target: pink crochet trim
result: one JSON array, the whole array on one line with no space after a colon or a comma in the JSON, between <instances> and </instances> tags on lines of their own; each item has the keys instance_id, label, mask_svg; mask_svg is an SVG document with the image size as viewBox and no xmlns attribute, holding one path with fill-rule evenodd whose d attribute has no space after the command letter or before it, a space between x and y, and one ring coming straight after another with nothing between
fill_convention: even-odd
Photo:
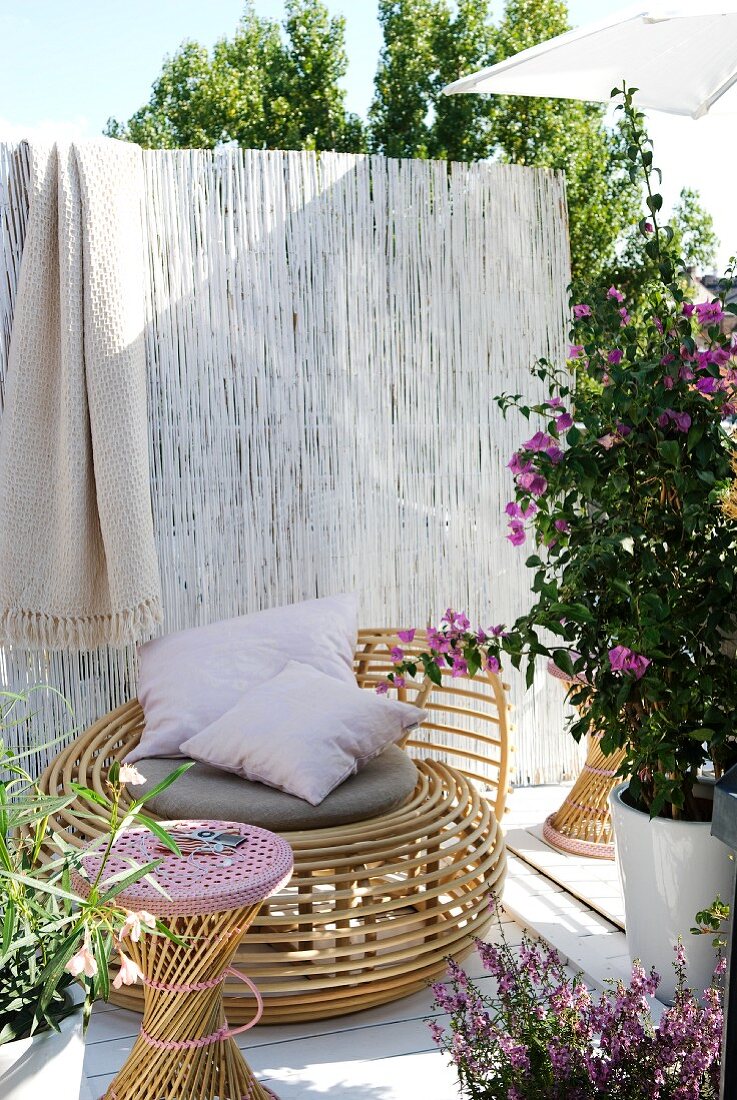
<instances>
[{"instance_id":1,"label":"pink crochet trim","mask_svg":"<svg viewBox=\"0 0 737 1100\"><path fill-rule=\"evenodd\" d=\"M232 1029L226 1024L215 1032L197 1039L173 1040L163 1040L153 1036L141 1026L140 1035L144 1041L158 1049L174 1051L199 1048L227 1040L252 1028L258 1023L263 1013L263 1000L255 984L246 976L232 967L228 967L221 975L221 979L228 975L235 977L247 985L255 997L257 1005L257 1010L253 1019L246 1024Z\"/></svg>"}]
</instances>

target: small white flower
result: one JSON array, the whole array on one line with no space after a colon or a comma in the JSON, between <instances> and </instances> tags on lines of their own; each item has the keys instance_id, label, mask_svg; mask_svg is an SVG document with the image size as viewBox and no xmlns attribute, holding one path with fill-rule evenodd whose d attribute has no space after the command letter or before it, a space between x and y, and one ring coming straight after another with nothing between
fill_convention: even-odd
<instances>
[{"instance_id":1,"label":"small white flower","mask_svg":"<svg viewBox=\"0 0 737 1100\"><path fill-rule=\"evenodd\" d=\"M118 939L122 940L128 936L134 943L140 940L143 926L151 931L155 930L156 920L152 914L144 910L136 912L130 911L126 911L126 918L121 928Z\"/></svg>"},{"instance_id":2,"label":"small white flower","mask_svg":"<svg viewBox=\"0 0 737 1100\"><path fill-rule=\"evenodd\" d=\"M120 783L135 786L146 783L146 778L138 770L134 765L128 764L122 764L120 768L119 777Z\"/></svg>"},{"instance_id":3,"label":"small white flower","mask_svg":"<svg viewBox=\"0 0 737 1100\"><path fill-rule=\"evenodd\" d=\"M142 979L144 975L137 963L122 952L119 952L120 958L120 969L112 984L114 989L119 990L123 984L128 985L134 985L138 979Z\"/></svg>"}]
</instances>

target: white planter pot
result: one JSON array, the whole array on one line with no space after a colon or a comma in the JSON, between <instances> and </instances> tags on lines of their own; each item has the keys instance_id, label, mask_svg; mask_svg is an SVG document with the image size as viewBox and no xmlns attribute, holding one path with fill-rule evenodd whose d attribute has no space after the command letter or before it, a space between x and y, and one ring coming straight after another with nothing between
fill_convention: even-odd
<instances>
[{"instance_id":1,"label":"white planter pot","mask_svg":"<svg viewBox=\"0 0 737 1100\"><path fill-rule=\"evenodd\" d=\"M718 893L726 903L733 897L734 864L726 847L710 834L710 823L677 821L660 818L650 819L648 815L627 805L620 796L628 784L623 782L612 791L610 802L616 845L616 859L624 895L627 942L631 959L639 958L647 970L653 965L662 977L657 998L671 1004L675 993L674 948L680 934L686 951L688 982L698 993L710 984L716 960L712 935L693 936L690 932L696 912L708 906Z\"/></svg>"},{"instance_id":2,"label":"white planter pot","mask_svg":"<svg viewBox=\"0 0 737 1100\"><path fill-rule=\"evenodd\" d=\"M60 1023L60 1032L46 1031L29 1038L0 1045L0 1097L5 1100L79 1100L83 1069L84 1049L82 1008L79 1002L78 1008ZM80 1001L76 988L73 994L75 1001Z\"/></svg>"}]
</instances>

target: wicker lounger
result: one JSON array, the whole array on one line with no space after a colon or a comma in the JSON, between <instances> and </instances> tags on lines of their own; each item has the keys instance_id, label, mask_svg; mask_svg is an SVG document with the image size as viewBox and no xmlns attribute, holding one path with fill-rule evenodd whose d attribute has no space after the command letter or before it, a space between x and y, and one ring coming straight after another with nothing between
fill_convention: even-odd
<instances>
[{"instance_id":1,"label":"wicker lounger","mask_svg":"<svg viewBox=\"0 0 737 1100\"><path fill-rule=\"evenodd\" d=\"M488 891L500 891L505 870L504 840L498 822L503 813L508 783L508 704L500 678L490 674L473 679L444 677L441 687L426 683L401 690L398 696L427 708L429 719L404 745L418 768L414 790L400 807L366 819L329 827L282 831L295 853L295 870L289 886L266 902L236 954L234 965L255 980L265 999L265 1023L318 1019L347 1013L403 997L423 988L443 972L447 954L462 959L488 924ZM110 762L124 757L140 737L145 719L136 699L99 720L60 754L44 773L41 787L53 794L69 791L73 781L102 791ZM391 668L388 651L398 642L393 630L361 630L354 665L359 686L372 690ZM74 804L52 824L72 844L85 844L95 833L94 823L74 821ZM226 987L228 1019L235 1024L251 1017L253 1004L236 983ZM125 986L113 999L126 1007L141 1010L142 990Z\"/></svg>"}]
</instances>

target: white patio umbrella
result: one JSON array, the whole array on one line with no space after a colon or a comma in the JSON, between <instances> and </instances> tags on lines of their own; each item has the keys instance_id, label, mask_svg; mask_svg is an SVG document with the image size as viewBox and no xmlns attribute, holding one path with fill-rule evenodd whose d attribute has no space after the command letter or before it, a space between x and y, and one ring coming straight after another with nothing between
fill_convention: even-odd
<instances>
[{"instance_id":1,"label":"white patio umbrella","mask_svg":"<svg viewBox=\"0 0 737 1100\"><path fill-rule=\"evenodd\" d=\"M680 3L640 4L626 9L599 22L578 28L521 52L508 59L452 83L443 90L447 94L471 92L609 101L611 90L626 81L629 87L638 87L637 106L697 118L707 115L737 113L737 0L684 0Z\"/></svg>"}]
</instances>

